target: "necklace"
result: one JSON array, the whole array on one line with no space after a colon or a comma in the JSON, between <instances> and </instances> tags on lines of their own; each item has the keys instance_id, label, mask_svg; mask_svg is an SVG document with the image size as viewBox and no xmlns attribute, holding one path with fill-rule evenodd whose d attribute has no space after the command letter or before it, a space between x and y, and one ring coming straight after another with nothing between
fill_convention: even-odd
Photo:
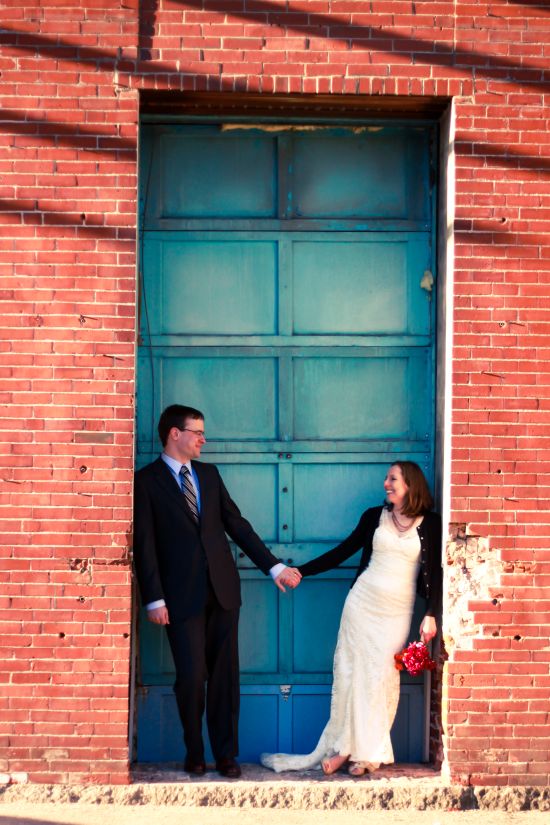
<instances>
[{"instance_id":1,"label":"necklace","mask_svg":"<svg viewBox=\"0 0 550 825\"><path fill-rule=\"evenodd\" d=\"M402 524L396 516L392 509L391 514L392 521L396 528L399 532L403 533L409 530L414 522L414 519L411 519L406 525Z\"/></svg>"}]
</instances>

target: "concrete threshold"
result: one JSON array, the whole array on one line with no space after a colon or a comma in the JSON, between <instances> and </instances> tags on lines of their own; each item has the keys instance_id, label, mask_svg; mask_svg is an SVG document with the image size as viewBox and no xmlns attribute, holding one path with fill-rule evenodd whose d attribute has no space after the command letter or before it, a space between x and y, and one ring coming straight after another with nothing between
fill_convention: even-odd
<instances>
[{"instance_id":1,"label":"concrete threshold","mask_svg":"<svg viewBox=\"0 0 550 825\"><path fill-rule=\"evenodd\" d=\"M0 786L0 802L69 803L77 804L158 805L244 809L331 810L457 810L550 811L550 789L545 787L513 787L509 786L477 787L454 785L446 783L439 772L426 765L395 765L385 767L371 775L353 779L343 771L326 778L320 771L291 772L276 774L256 764L243 764L243 776L238 780L223 780L212 767L202 778L192 778L176 764L148 765L141 764L134 767L131 785L67 785L15 784Z\"/></svg>"}]
</instances>

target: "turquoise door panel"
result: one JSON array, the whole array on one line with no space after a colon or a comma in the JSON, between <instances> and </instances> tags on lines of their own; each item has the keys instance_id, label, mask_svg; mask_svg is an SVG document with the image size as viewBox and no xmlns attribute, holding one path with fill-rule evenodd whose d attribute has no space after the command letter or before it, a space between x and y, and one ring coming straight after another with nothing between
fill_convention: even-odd
<instances>
[{"instance_id":1,"label":"turquoise door panel","mask_svg":"<svg viewBox=\"0 0 550 825\"><path fill-rule=\"evenodd\" d=\"M301 241L293 243L293 327L296 334L430 334L430 303L420 285L425 270L431 267L425 238L400 236L388 238L381 235L369 240L355 239L354 243L333 239L329 241Z\"/></svg>"},{"instance_id":2,"label":"turquoise door panel","mask_svg":"<svg viewBox=\"0 0 550 825\"><path fill-rule=\"evenodd\" d=\"M145 271L155 275L155 286L147 291L151 295L148 308L152 326L163 335L178 334L183 330L188 334L234 335L271 334L276 333L277 313L277 243L273 241L253 242L247 239L208 241L200 239L190 241L173 232L176 237L151 239L145 247Z\"/></svg>"},{"instance_id":3,"label":"turquoise door panel","mask_svg":"<svg viewBox=\"0 0 550 825\"><path fill-rule=\"evenodd\" d=\"M241 704L239 730L240 758L243 762L257 762L259 753L279 751L301 753L312 752L329 717L331 685L291 686L290 694L282 693L280 687L271 685L261 686L243 685L241 689ZM181 764L186 758L173 690L165 685L139 689L137 725L139 732L136 757L138 762L173 762ZM422 762L423 706L423 684L402 684L399 704L391 735L396 762ZM205 755L208 762L213 761L205 727L203 733L206 746Z\"/></svg>"},{"instance_id":4,"label":"turquoise door panel","mask_svg":"<svg viewBox=\"0 0 550 825\"><path fill-rule=\"evenodd\" d=\"M293 644L293 664L295 673L332 675L333 656L343 604L350 588L349 571L346 576L330 574L304 580L293 595L293 619L294 623Z\"/></svg>"},{"instance_id":5,"label":"turquoise door panel","mask_svg":"<svg viewBox=\"0 0 550 825\"><path fill-rule=\"evenodd\" d=\"M407 331L408 306L407 251L406 244L325 242L318 243L303 242L294 244L294 289L293 293L294 331L298 334L364 334L368 332L402 333ZM313 303L310 299L312 294L319 295Z\"/></svg>"},{"instance_id":6,"label":"turquoise door panel","mask_svg":"<svg viewBox=\"0 0 550 825\"><path fill-rule=\"evenodd\" d=\"M144 287L147 297L147 325L143 324L141 333L155 343L156 337L203 335L291 336L296 335L375 335L424 336L430 334L433 311L431 294L420 286L426 270L431 270L431 249L427 233L380 232L364 233L295 232L289 240L287 232L184 232L175 230L171 232L151 232L144 243Z\"/></svg>"},{"instance_id":7,"label":"turquoise door panel","mask_svg":"<svg viewBox=\"0 0 550 825\"><path fill-rule=\"evenodd\" d=\"M426 289L426 271L435 276L433 162L435 131L430 125L380 124L370 127L267 131L206 125L152 125L143 128L140 201L142 218L140 347L138 355L137 466L155 459L160 449L155 427L161 410L170 403L189 403L205 412L207 441L202 459L216 463L233 498L278 558L297 565L332 547L352 530L364 509L382 502L385 471L397 457L415 459L432 481L434 438L434 292ZM304 581L296 591L282 595L237 547L231 547L241 575L243 598L240 628L241 701L241 760L256 761L261 750L311 751L328 718L334 649L341 611L358 563L358 554L335 571ZM181 760L184 754L172 691L173 665L164 634L142 618L140 624L137 756L141 761ZM422 759L424 728L424 682L402 674L402 697L392 736L398 761ZM423 607L418 603L410 636L416 639Z\"/></svg>"},{"instance_id":8,"label":"turquoise door panel","mask_svg":"<svg viewBox=\"0 0 550 825\"><path fill-rule=\"evenodd\" d=\"M167 637L164 629L159 626L147 621L145 611L142 607L140 614L139 631L140 639L140 652L139 667L144 685L163 684L167 682L172 683L174 671L173 661Z\"/></svg>"},{"instance_id":9,"label":"turquoise door panel","mask_svg":"<svg viewBox=\"0 0 550 825\"><path fill-rule=\"evenodd\" d=\"M239 650L240 666L242 674L277 674L279 669L279 643L278 634L279 592L269 579L255 571L255 575L250 573L242 580L242 598L243 602L240 619Z\"/></svg>"},{"instance_id":10,"label":"turquoise door panel","mask_svg":"<svg viewBox=\"0 0 550 825\"><path fill-rule=\"evenodd\" d=\"M227 457L225 461L221 460L216 462L226 485L232 496L242 509L243 515L253 524L255 529L266 542L272 542L277 540L278 516L278 465L273 463L237 463L234 457L232 462L227 464ZM254 496L250 496L250 490L254 490Z\"/></svg>"},{"instance_id":11,"label":"turquoise door panel","mask_svg":"<svg viewBox=\"0 0 550 825\"><path fill-rule=\"evenodd\" d=\"M260 134L227 136L207 128L198 128L191 132L171 127L158 127L155 134L156 147L149 177L150 189L149 207L157 216L165 218L179 218L183 217L202 218L223 215L254 217L275 216L277 206L277 189L275 166L277 146L273 137Z\"/></svg>"},{"instance_id":12,"label":"turquoise door panel","mask_svg":"<svg viewBox=\"0 0 550 825\"><path fill-rule=\"evenodd\" d=\"M424 692L422 684L402 684L400 692L400 698L395 720L392 729L392 744L396 762L423 762L423 746L422 748L424 729Z\"/></svg>"},{"instance_id":13,"label":"turquoise door panel","mask_svg":"<svg viewBox=\"0 0 550 825\"><path fill-rule=\"evenodd\" d=\"M174 761L183 762L185 754L175 697L170 686L151 686L138 686L137 703L137 726L139 733L137 740L137 750L136 757L138 762L159 762Z\"/></svg>"},{"instance_id":14,"label":"turquoise door panel","mask_svg":"<svg viewBox=\"0 0 550 825\"><path fill-rule=\"evenodd\" d=\"M229 356L215 358L173 357L163 360L158 389L163 405L175 403L182 398L194 398L196 406L206 415L207 437L218 440L249 439L275 439L277 419L276 403L278 387L277 379L278 369L277 359L270 357L246 358ZM245 416L245 410L251 411Z\"/></svg>"},{"instance_id":15,"label":"turquoise door panel","mask_svg":"<svg viewBox=\"0 0 550 825\"><path fill-rule=\"evenodd\" d=\"M180 403L182 398L193 399L194 405L205 414L207 421L207 439L218 446L237 440L275 440L277 436L277 413L275 406L279 389L279 365L276 359L269 356L254 358L223 356L216 358L186 356L173 347L171 351L159 353L143 351L138 358L138 379L144 392L154 385L154 389L140 403L140 414L138 418L138 435L141 446L140 453L151 453L159 450L156 426L160 412L169 404ZM256 404L259 398L263 399L263 405ZM244 414L248 408L250 415Z\"/></svg>"},{"instance_id":16,"label":"turquoise door panel","mask_svg":"<svg viewBox=\"0 0 550 825\"><path fill-rule=\"evenodd\" d=\"M244 686L241 695L241 702L239 728L240 752L240 759L245 762L257 762L259 754L264 751L271 751L278 746L281 739L281 728L285 728L288 724L284 717L286 708L282 708L279 691L276 687L271 693L265 689L261 691L249 691Z\"/></svg>"},{"instance_id":17,"label":"turquoise door panel","mask_svg":"<svg viewBox=\"0 0 550 825\"><path fill-rule=\"evenodd\" d=\"M294 136L293 200L295 214L312 217L404 218L416 220L426 219L429 214L428 189L426 185L429 161L428 135L426 130L395 130L381 129L377 132L355 134L343 130L339 133L312 136L308 134Z\"/></svg>"},{"instance_id":18,"label":"turquoise door panel","mask_svg":"<svg viewBox=\"0 0 550 825\"><path fill-rule=\"evenodd\" d=\"M337 542L350 533L357 523L362 513L367 507L379 504L384 499L380 489L380 480L383 475L383 469L380 465L352 463L336 459L332 462L322 463L303 463L294 466L293 481L293 537L296 542ZM312 546L313 555L318 549Z\"/></svg>"},{"instance_id":19,"label":"turquoise door panel","mask_svg":"<svg viewBox=\"0 0 550 825\"><path fill-rule=\"evenodd\" d=\"M297 687L293 689L291 698L292 706L292 745L291 752L298 753L311 753L316 745L329 717L331 697L330 686L314 685L310 687Z\"/></svg>"},{"instance_id":20,"label":"turquoise door panel","mask_svg":"<svg viewBox=\"0 0 550 825\"><path fill-rule=\"evenodd\" d=\"M297 358L294 365L295 433L297 439L327 439L408 438L410 431L410 411L407 402L409 384L407 372L408 368L407 358L356 358L352 356L344 358ZM346 404L342 405L342 398L346 398Z\"/></svg>"}]
</instances>

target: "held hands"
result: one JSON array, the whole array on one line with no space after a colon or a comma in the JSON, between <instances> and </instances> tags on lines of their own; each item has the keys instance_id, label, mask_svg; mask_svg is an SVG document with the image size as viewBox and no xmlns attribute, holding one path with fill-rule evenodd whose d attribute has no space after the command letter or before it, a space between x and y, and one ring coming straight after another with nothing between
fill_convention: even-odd
<instances>
[{"instance_id":1,"label":"held hands","mask_svg":"<svg viewBox=\"0 0 550 825\"><path fill-rule=\"evenodd\" d=\"M147 616L148 620L154 623L161 625L166 625L170 623L169 618L168 611L165 605L151 609L147 610Z\"/></svg>"},{"instance_id":2,"label":"held hands","mask_svg":"<svg viewBox=\"0 0 550 825\"><path fill-rule=\"evenodd\" d=\"M425 616L421 623L420 628L420 635L421 641L426 644L434 638L437 632L437 627L435 619L433 616Z\"/></svg>"},{"instance_id":3,"label":"held hands","mask_svg":"<svg viewBox=\"0 0 550 825\"><path fill-rule=\"evenodd\" d=\"M297 568L286 567L275 579L274 581L276 585L282 592L286 592L285 584L289 588L293 589L298 586L302 577Z\"/></svg>"},{"instance_id":4,"label":"held hands","mask_svg":"<svg viewBox=\"0 0 550 825\"><path fill-rule=\"evenodd\" d=\"M274 581L276 585L282 592L286 592L286 587L293 589L298 586L302 577L299 571L295 568L285 567ZM165 605L147 610L147 619L153 623L161 625L166 625L170 624L168 611Z\"/></svg>"}]
</instances>

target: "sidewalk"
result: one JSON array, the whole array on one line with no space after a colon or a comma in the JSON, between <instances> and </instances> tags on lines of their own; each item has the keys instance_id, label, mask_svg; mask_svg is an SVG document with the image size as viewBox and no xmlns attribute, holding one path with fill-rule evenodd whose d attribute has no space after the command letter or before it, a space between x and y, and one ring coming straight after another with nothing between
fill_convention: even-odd
<instances>
[{"instance_id":1,"label":"sidewalk","mask_svg":"<svg viewBox=\"0 0 550 825\"><path fill-rule=\"evenodd\" d=\"M146 805L140 807L115 805L69 804L60 805L23 803L0 804L0 825L105 825L106 817L114 825L412 825L411 811L293 811L273 809L261 810L250 808L242 810L215 808L187 808ZM453 812L431 811L414 812L414 825L548 825L548 812L533 812L513 813L490 810Z\"/></svg>"}]
</instances>

